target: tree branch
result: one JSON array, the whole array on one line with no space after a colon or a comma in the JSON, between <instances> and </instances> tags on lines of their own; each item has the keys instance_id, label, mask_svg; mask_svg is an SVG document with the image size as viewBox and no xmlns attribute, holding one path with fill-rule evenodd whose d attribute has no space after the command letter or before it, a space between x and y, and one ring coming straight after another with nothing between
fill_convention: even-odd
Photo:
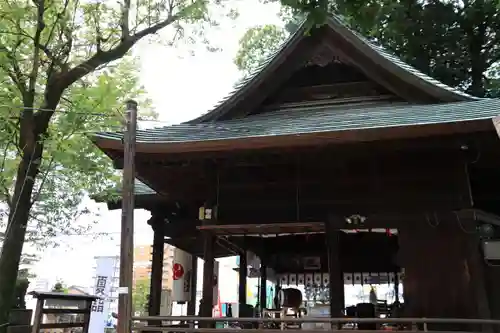
<instances>
[{"instance_id":1,"label":"tree branch","mask_svg":"<svg viewBox=\"0 0 500 333\"><path fill-rule=\"evenodd\" d=\"M130 36L129 19L130 12L131 2L130 0L124 0L123 8L122 9L121 22L120 27L121 25L121 40L122 42L126 41L129 37Z\"/></svg>"},{"instance_id":2,"label":"tree branch","mask_svg":"<svg viewBox=\"0 0 500 333\"><path fill-rule=\"evenodd\" d=\"M45 27L44 19L45 7L45 0L32 0L37 8L37 22L35 34L33 40L34 47L33 52L33 64L31 72L29 76L29 80L28 93L26 97L24 102L26 106L31 107L34 105L34 101L36 93L36 87L38 76L40 64L40 44L41 35Z\"/></svg>"},{"instance_id":3,"label":"tree branch","mask_svg":"<svg viewBox=\"0 0 500 333\"><path fill-rule=\"evenodd\" d=\"M117 45L109 50L105 51L97 52L89 58L66 72L61 73L51 78L47 84L45 95L45 104L44 108L49 109L55 109L63 93L68 87L88 74L91 73L101 66L121 58L140 40L146 36L151 35L168 26L182 17L200 4L196 0L195 2L176 13L175 15L170 13L166 19L140 31L128 37ZM36 119L42 124L48 124L53 112L39 112ZM126 28L128 30L128 22Z\"/></svg>"}]
</instances>

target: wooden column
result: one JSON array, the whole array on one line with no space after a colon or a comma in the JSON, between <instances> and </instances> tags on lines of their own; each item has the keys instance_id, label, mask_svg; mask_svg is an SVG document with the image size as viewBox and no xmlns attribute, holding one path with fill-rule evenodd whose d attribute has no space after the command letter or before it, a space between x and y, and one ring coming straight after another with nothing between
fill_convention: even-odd
<instances>
[{"instance_id":1,"label":"wooden column","mask_svg":"<svg viewBox=\"0 0 500 333\"><path fill-rule=\"evenodd\" d=\"M163 229L164 222L163 218L156 217L152 217L148 223L152 226L154 233L152 252L151 277L150 290L150 298L148 312L150 316L160 315L161 299L162 288L163 272L164 250L164 227Z\"/></svg>"},{"instance_id":2,"label":"wooden column","mask_svg":"<svg viewBox=\"0 0 500 333\"><path fill-rule=\"evenodd\" d=\"M486 282L485 287L487 291L488 300L488 304L490 305L491 318L493 319L500 320L500 284L497 282L500 281L500 266L492 265L485 265L485 280ZM495 332L500 333L500 326L495 325Z\"/></svg>"},{"instance_id":3,"label":"wooden column","mask_svg":"<svg viewBox=\"0 0 500 333\"><path fill-rule=\"evenodd\" d=\"M238 299L240 304L246 304L247 300L246 301L247 287L247 258L246 251L242 251L244 252L239 256L239 280Z\"/></svg>"},{"instance_id":4,"label":"wooden column","mask_svg":"<svg viewBox=\"0 0 500 333\"><path fill-rule=\"evenodd\" d=\"M204 261L203 278L202 297L202 301L200 307L200 317L212 317L213 301L214 268L214 264L215 236L208 231L205 231L203 235L204 239ZM211 323L202 323L201 327L208 328L212 327L214 325Z\"/></svg>"},{"instance_id":5,"label":"wooden column","mask_svg":"<svg viewBox=\"0 0 500 333\"><path fill-rule=\"evenodd\" d=\"M265 309L267 306L267 266L263 258L261 258L260 275L260 310Z\"/></svg>"},{"instance_id":6,"label":"wooden column","mask_svg":"<svg viewBox=\"0 0 500 333\"><path fill-rule=\"evenodd\" d=\"M325 222L325 231L326 245L328 257L328 268L330 283L330 318L337 318L341 316L344 309L344 283L340 264L339 247L339 231L333 228L333 221Z\"/></svg>"},{"instance_id":7,"label":"wooden column","mask_svg":"<svg viewBox=\"0 0 500 333\"><path fill-rule=\"evenodd\" d=\"M423 218L420 223L404 223L399 229L399 263L404 269L404 293L405 317L476 318L487 315L484 302L484 279L480 262L480 254L474 225L458 219L457 215L449 214L449 216L440 216L430 219ZM442 325L427 325L430 330L445 330L468 329L462 325L440 324Z\"/></svg>"},{"instance_id":8,"label":"wooden column","mask_svg":"<svg viewBox=\"0 0 500 333\"><path fill-rule=\"evenodd\" d=\"M187 314L189 316L195 316L196 314L197 290L197 285L198 263L198 257L192 254L192 260L191 265L192 269L191 274L191 282L190 280L191 288L191 293L189 303L188 301Z\"/></svg>"}]
</instances>

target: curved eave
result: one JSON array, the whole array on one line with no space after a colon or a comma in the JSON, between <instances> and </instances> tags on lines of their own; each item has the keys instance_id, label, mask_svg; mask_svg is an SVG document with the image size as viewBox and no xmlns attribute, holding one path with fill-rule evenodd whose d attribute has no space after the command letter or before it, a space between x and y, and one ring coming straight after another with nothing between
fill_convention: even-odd
<instances>
[{"instance_id":1,"label":"curved eave","mask_svg":"<svg viewBox=\"0 0 500 333\"><path fill-rule=\"evenodd\" d=\"M137 153L162 153L177 154L199 152L220 152L236 150L270 149L275 148L312 146L325 144L339 144L397 139L409 139L414 138L491 131L495 130L491 118L481 118L461 121L434 123L425 123L408 126L377 127L363 128L352 130L322 131L269 136L255 136L198 141L166 142L159 141L153 142L137 142L136 149ZM120 139L105 137L94 137L95 143L101 150L123 150L123 145Z\"/></svg>"}]
</instances>

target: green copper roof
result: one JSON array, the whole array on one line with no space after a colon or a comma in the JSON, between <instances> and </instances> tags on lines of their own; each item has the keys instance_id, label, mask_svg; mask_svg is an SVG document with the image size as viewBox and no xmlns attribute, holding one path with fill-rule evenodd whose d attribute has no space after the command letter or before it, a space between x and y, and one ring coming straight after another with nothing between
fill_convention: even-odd
<instances>
[{"instance_id":1,"label":"green copper roof","mask_svg":"<svg viewBox=\"0 0 500 333\"><path fill-rule=\"evenodd\" d=\"M136 179L134 185L134 194L137 195L150 195L158 193L152 189L147 185ZM121 192L121 187L120 190Z\"/></svg>"},{"instance_id":2,"label":"green copper roof","mask_svg":"<svg viewBox=\"0 0 500 333\"><path fill-rule=\"evenodd\" d=\"M209 123L191 124L184 124L155 128L137 132L137 142L146 143L173 143L231 139L285 135L356 130L445 123L463 122L484 119L490 119L500 114L500 99L483 99L475 101L421 105L403 103L362 105L310 107L303 107L272 111L243 118ZM118 140L122 138L122 133L99 133L98 137Z\"/></svg>"}]
</instances>

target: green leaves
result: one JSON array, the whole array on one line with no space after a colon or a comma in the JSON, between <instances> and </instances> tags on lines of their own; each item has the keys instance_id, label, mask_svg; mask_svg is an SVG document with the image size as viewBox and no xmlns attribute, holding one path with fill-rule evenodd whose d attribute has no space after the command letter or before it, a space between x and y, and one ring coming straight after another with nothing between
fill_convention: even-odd
<instances>
[{"instance_id":1,"label":"green leaves","mask_svg":"<svg viewBox=\"0 0 500 333\"><path fill-rule=\"evenodd\" d=\"M139 313L139 315L143 315L147 313L148 300L149 298L150 283L149 279L140 280L136 281L134 286L132 298L133 306L133 313Z\"/></svg>"},{"instance_id":2,"label":"green leaves","mask_svg":"<svg viewBox=\"0 0 500 333\"><path fill-rule=\"evenodd\" d=\"M240 47L234 61L237 67L246 74L248 74L255 70L266 58L278 49L287 36L286 30L274 25L267 25L263 26L257 26L249 29L240 40L239 43Z\"/></svg>"}]
</instances>

